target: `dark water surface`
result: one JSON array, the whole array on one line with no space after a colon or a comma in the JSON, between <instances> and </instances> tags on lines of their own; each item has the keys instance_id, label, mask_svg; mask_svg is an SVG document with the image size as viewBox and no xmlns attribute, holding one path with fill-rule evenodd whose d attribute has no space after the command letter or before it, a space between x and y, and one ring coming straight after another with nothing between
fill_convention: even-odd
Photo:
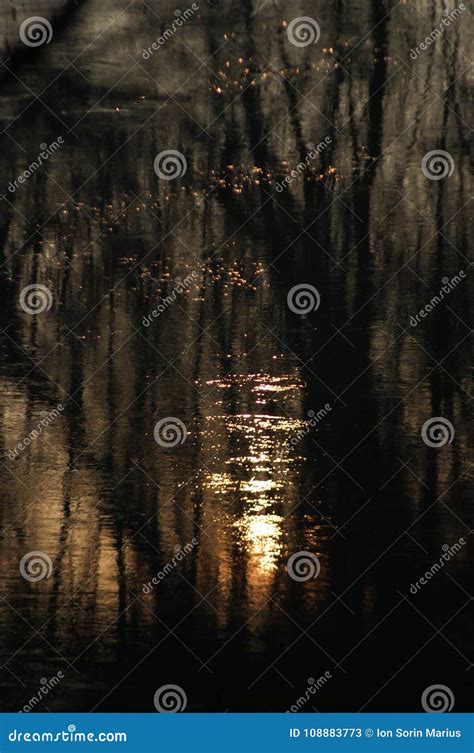
<instances>
[{"instance_id":1,"label":"dark water surface","mask_svg":"<svg viewBox=\"0 0 474 753\"><path fill-rule=\"evenodd\" d=\"M309 679L332 674L303 710L419 710L422 690L439 682L453 690L456 711L468 709L472 674L469 556L471 548L470 376L469 183L469 10L413 61L409 54L441 21L446 2L216 2L206 3L147 61L141 54L176 17L172 2L92 0L61 11L51 44L28 50L18 41L18 25L29 15L53 16L44 3L2 3L3 68L0 72L1 166L0 448L1 460L0 688L2 710L19 710L59 670L65 677L36 710L154 710L153 695L164 684L183 687L191 710L286 710L306 691ZM289 45L285 24L297 15L317 18L322 34L316 45ZM152 165L159 151L177 149L187 158L188 172L176 181L159 180ZM29 285L45 285L53 293L51 310L32 316L19 306L20 291ZM292 312L287 303L288 290L301 283L318 288L321 306L305 315ZM174 416L186 425L187 441L167 450L154 440L155 423ZM429 180L420 169L424 154L441 149L453 157L454 172L443 180ZM301 582L288 577L287 558L301 550L318 556L320 575ZM34 583L19 575L20 560L31 551L46 553L52 562L51 576ZM431 417L444 417L455 428L453 442L431 448L420 435ZM14 193L7 186L58 136L65 144ZM326 136L330 145L281 193L275 187ZM461 270L467 276L414 327L409 321ZM461 537L466 543L421 589L409 589ZM65 409L18 455L11 452L60 402ZM147 327L142 322L173 291L176 277L193 280ZM288 441L328 404L317 425L289 447ZM142 587L165 567L167 575L145 594ZM175 555L194 540L186 556Z\"/></svg>"}]
</instances>

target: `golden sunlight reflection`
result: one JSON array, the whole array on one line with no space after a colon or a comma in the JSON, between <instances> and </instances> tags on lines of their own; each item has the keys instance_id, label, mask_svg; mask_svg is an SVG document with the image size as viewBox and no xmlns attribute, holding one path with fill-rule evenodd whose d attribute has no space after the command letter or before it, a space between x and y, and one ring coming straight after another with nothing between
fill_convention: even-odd
<instances>
[{"instance_id":1,"label":"golden sunlight reflection","mask_svg":"<svg viewBox=\"0 0 474 753\"><path fill-rule=\"evenodd\" d=\"M242 535L242 540L251 559L257 563L259 574L266 572L270 573L276 569L279 556L282 550L281 540L283 517L272 514L264 514L256 515L254 509L242 516L241 520L234 524L240 531Z\"/></svg>"},{"instance_id":2,"label":"golden sunlight reflection","mask_svg":"<svg viewBox=\"0 0 474 753\"><path fill-rule=\"evenodd\" d=\"M296 450L289 452L285 443L303 426L301 399L303 382L293 373L276 376L260 373L232 377L227 381L222 379L212 382L222 393L223 399L217 403L221 411L227 403L226 394L238 390L237 411L231 415L208 415L206 433L212 446L218 436L226 448L219 458L206 464L209 471L204 481L204 487L210 495L218 497L230 517L234 534L234 544L245 562L248 601L255 607L268 595L285 554L291 513L297 502L297 482L301 457Z\"/></svg>"}]
</instances>

